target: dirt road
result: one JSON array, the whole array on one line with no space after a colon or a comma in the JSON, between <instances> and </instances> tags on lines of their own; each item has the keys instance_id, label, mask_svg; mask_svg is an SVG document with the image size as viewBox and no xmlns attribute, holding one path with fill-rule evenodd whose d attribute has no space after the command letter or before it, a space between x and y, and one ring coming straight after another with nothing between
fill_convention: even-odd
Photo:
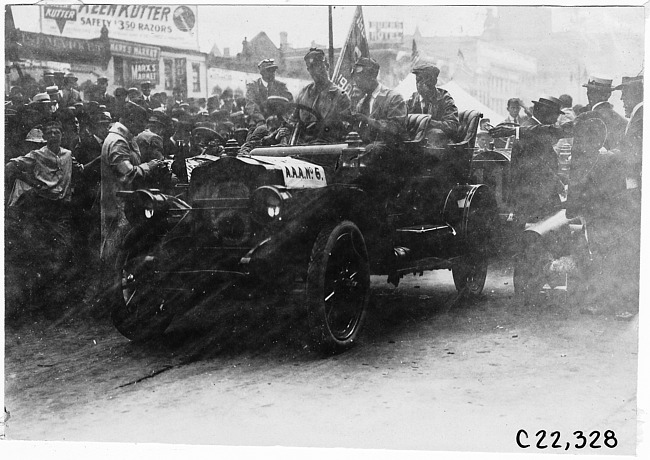
<instances>
[{"instance_id":1,"label":"dirt road","mask_svg":"<svg viewBox=\"0 0 650 460\"><path fill-rule=\"evenodd\" d=\"M520 306L513 297L511 269L504 263L491 268L482 300L457 302L449 271L406 277L397 289L391 289L381 278L373 279L373 310L357 347L347 353L324 359L307 349L299 308L274 309L262 303L231 302L217 309L212 305L200 305L172 324L162 340L145 345L130 343L116 332L105 318L93 321L82 311L59 320L36 317L6 324L5 404L11 415L6 427L7 440L117 441L222 445L333 447L388 449L550 453L554 452L630 455L635 453L637 433L637 319L623 323L611 317L585 315L561 302L562 296L555 292L543 308ZM587 446L579 447L578 429L584 433ZM616 438L614 449L604 445L606 430L610 446ZM546 438L540 441L539 430L547 430ZM549 448L538 450L536 442Z\"/></svg>"}]
</instances>

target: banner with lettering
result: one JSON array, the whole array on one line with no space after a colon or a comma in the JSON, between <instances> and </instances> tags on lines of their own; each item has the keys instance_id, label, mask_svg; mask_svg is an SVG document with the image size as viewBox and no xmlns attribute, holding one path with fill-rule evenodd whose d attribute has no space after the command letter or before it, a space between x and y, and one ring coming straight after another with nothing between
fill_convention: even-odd
<instances>
[{"instance_id":1,"label":"banner with lettering","mask_svg":"<svg viewBox=\"0 0 650 460\"><path fill-rule=\"evenodd\" d=\"M369 57L369 49L366 34L362 10L362 6L357 6L347 38L340 54L333 73L333 82L349 94L351 94L352 85L351 78L352 71L354 64L359 57Z\"/></svg>"},{"instance_id":2,"label":"banner with lettering","mask_svg":"<svg viewBox=\"0 0 650 460\"><path fill-rule=\"evenodd\" d=\"M199 50L197 26L197 5L150 5L134 4L128 5L100 4L41 5L42 33L73 38L90 39L99 37L104 29L108 34L108 38L162 46L167 46L182 49Z\"/></svg>"}]
</instances>

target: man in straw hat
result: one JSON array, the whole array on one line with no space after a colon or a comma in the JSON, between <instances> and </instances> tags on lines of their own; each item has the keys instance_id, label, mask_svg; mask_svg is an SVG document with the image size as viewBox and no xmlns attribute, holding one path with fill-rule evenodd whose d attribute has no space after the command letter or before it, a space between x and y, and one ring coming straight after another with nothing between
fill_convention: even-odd
<instances>
[{"instance_id":1,"label":"man in straw hat","mask_svg":"<svg viewBox=\"0 0 650 460\"><path fill-rule=\"evenodd\" d=\"M607 137L603 147L609 150L617 148L624 133L626 124L626 120L614 110L613 106L608 101L614 88L612 86L612 80L598 77L590 77L588 83L581 85L587 89L587 96L589 103L581 112L595 111L606 125L607 131Z\"/></svg>"},{"instance_id":2,"label":"man in straw hat","mask_svg":"<svg viewBox=\"0 0 650 460\"><path fill-rule=\"evenodd\" d=\"M276 71L278 67L275 63L273 59L264 59L258 63L258 67L261 77L246 86L246 99L247 101L245 109L246 115L251 116L260 112L265 118L271 115L267 109L266 105L266 101L269 96L279 96L287 98L288 101L293 101L293 97L291 93L287 88L286 84L275 79Z\"/></svg>"}]
</instances>

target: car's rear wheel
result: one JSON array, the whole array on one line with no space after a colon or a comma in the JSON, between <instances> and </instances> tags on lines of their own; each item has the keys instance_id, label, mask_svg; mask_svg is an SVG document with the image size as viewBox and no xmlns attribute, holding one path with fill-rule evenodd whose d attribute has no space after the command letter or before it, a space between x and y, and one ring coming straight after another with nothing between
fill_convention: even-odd
<instances>
[{"instance_id":1,"label":"car's rear wheel","mask_svg":"<svg viewBox=\"0 0 650 460\"><path fill-rule=\"evenodd\" d=\"M336 353L350 348L356 340L365 318L369 301L370 287L370 274L367 251L363 236L357 226L348 220L335 225L331 225L321 230L312 249L307 278L307 296L310 332L315 343L323 353Z\"/></svg>"},{"instance_id":2,"label":"car's rear wheel","mask_svg":"<svg viewBox=\"0 0 650 460\"><path fill-rule=\"evenodd\" d=\"M153 259L146 253L140 254L124 250L119 253L116 265L117 271L117 277L114 295L114 305L111 315L112 322L119 332L130 340L139 341L145 341L162 335L171 322L174 316L172 305L173 301L165 287L160 276L156 274Z\"/></svg>"}]
</instances>

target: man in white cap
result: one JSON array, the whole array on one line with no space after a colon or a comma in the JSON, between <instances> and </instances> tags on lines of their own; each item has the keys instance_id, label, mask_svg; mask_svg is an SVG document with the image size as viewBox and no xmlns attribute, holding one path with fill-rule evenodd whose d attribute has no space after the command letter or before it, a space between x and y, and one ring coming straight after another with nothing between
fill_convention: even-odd
<instances>
[{"instance_id":1,"label":"man in white cap","mask_svg":"<svg viewBox=\"0 0 650 460\"><path fill-rule=\"evenodd\" d=\"M250 116L260 113L266 118L271 115L266 106L266 101L269 96L278 96L285 97L289 102L293 101L293 97L291 93L287 88L286 84L276 79L275 76L278 66L275 64L274 59L265 59L258 63L258 67L261 77L247 85L246 94L247 103L245 109L246 115Z\"/></svg>"}]
</instances>

